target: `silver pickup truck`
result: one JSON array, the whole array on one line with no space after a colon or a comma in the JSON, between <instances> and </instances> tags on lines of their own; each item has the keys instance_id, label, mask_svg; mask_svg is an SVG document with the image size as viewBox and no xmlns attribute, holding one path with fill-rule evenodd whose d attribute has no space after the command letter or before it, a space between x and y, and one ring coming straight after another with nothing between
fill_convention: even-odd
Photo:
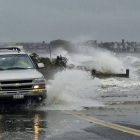
<instances>
[{"instance_id":1,"label":"silver pickup truck","mask_svg":"<svg viewBox=\"0 0 140 140\"><path fill-rule=\"evenodd\" d=\"M46 81L42 74L36 69L38 68L42 68L45 66L41 63L38 63L36 67L34 63L33 63L30 57L23 51L22 52L19 48L13 47L9 47L11 48L0 48L0 100L10 99L15 100L26 100L31 99L40 101L44 100L47 96L46 85Z\"/></svg>"}]
</instances>

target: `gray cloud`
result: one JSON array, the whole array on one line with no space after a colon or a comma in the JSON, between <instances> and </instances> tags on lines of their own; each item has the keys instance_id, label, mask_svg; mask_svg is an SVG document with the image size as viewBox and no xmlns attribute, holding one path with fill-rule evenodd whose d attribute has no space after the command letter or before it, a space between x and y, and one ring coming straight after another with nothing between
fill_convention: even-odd
<instances>
[{"instance_id":1,"label":"gray cloud","mask_svg":"<svg viewBox=\"0 0 140 140\"><path fill-rule=\"evenodd\" d=\"M5 42L10 41L14 42L29 41L35 41L35 42L44 40L49 41L59 38L69 40L74 40L80 36L89 36L94 39L101 41L119 41L123 38L130 41L139 41L140 37L140 1L138 0L77 0L26 0L22 1L18 0L1 0L0 5L0 42Z\"/></svg>"}]
</instances>

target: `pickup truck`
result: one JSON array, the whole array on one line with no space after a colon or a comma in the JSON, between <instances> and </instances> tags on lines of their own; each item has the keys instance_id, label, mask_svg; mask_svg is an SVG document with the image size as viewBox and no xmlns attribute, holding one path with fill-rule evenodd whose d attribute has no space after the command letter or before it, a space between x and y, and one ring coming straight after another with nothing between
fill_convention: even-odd
<instances>
[{"instance_id":1,"label":"pickup truck","mask_svg":"<svg viewBox=\"0 0 140 140\"><path fill-rule=\"evenodd\" d=\"M17 100L26 100L30 99L32 100L43 101L47 96L46 84L46 80L42 74L38 71L39 68L43 68L45 64L39 63L35 65L27 53L16 47L9 47L7 48L0 48L0 100L10 100L8 99Z\"/></svg>"}]
</instances>

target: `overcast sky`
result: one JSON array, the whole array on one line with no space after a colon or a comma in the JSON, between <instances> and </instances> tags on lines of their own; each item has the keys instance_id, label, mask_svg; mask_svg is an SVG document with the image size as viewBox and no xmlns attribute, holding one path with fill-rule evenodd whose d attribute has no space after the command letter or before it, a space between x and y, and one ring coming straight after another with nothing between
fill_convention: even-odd
<instances>
[{"instance_id":1,"label":"overcast sky","mask_svg":"<svg viewBox=\"0 0 140 140\"><path fill-rule=\"evenodd\" d=\"M121 41L122 37L127 41L140 41L140 0L0 0L0 42L36 42L45 40L47 42L57 39L63 39L71 41L76 41L90 39L95 39L99 41Z\"/></svg>"}]
</instances>

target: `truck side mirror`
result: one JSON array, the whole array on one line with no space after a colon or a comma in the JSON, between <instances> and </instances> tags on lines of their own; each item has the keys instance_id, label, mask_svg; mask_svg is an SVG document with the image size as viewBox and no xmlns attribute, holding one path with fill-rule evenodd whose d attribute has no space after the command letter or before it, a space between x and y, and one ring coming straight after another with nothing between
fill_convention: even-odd
<instances>
[{"instance_id":1,"label":"truck side mirror","mask_svg":"<svg viewBox=\"0 0 140 140\"><path fill-rule=\"evenodd\" d=\"M38 64L38 68L44 68L45 67L43 63L38 63L37 66Z\"/></svg>"}]
</instances>

